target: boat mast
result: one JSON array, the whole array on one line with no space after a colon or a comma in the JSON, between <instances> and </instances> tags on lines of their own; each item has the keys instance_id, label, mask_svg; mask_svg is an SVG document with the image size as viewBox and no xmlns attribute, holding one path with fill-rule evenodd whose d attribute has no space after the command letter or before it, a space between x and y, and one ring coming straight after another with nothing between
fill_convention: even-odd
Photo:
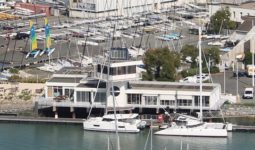
<instances>
[{"instance_id":1,"label":"boat mast","mask_svg":"<svg viewBox=\"0 0 255 150\"><path fill-rule=\"evenodd\" d=\"M200 96L200 118L201 122L203 121L202 102L203 102L202 99L202 59L201 44L201 27L199 27L199 39L198 43L199 53L199 82L200 92L199 90Z\"/></svg>"}]
</instances>

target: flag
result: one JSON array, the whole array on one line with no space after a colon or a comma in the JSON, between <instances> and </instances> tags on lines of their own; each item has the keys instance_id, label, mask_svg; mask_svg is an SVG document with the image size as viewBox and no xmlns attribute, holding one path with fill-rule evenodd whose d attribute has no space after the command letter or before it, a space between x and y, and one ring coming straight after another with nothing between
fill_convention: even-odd
<instances>
[{"instance_id":1,"label":"flag","mask_svg":"<svg viewBox=\"0 0 255 150\"><path fill-rule=\"evenodd\" d=\"M38 48L37 45L37 41L35 29L33 22L33 21L30 20L30 24L29 22L30 26L30 33L31 45L31 49L34 50Z\"/></svg>"},{"instance_id":2,"label":"flag","mask_svg":"<svg viewBox=\"0 0 255 150\"><path fill-rule=\"evenodd\" d=\"M50 31L48 23L48 19L46 17L45 19L45 31L46 45L46 49L49 49L51 45Z\"/></svg>"}]
</instances>

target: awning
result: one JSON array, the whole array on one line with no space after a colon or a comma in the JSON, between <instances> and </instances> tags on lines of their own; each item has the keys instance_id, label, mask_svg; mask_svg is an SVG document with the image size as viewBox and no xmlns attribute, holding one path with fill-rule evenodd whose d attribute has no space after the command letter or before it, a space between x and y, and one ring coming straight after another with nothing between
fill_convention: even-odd
<instances>
[{"instance_id":1,"label":"awning","mask_svg":"<svg viewBox=\"0 0 255 150\"><path fill-rule=\"evenodd\" d=\"M192 100L194 98L192 96L188 95L177 95L177 99L187 99Z\"/></svg>"},{"instance_id":2,"label":"awning","mask_svg":"<svg viewBox=\"0 0 255 150\"><path fill-rule=\"evenodd\" d=\"M176 99L175 95L160 95L160 100L175 100Z\"/></svg>"}]
</instances>

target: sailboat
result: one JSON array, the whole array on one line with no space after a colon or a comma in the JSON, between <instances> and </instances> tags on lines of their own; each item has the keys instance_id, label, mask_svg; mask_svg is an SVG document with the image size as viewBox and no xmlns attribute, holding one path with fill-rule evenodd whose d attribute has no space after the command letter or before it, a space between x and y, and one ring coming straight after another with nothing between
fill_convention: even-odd
<instances>
[{"instance_id":1,"label":"sailboat","mask_svg":"<svg viewBox=\"0 0 255 150\"><path fill-rule=\"evenodd\" d=\"M33 21L30 20L30 52L27 53L26 58L31 57L36 58L40 52L42 50L38 49L37 43L37 39L36 35L35 28Z\"/></svg>"},{"instance_id":2,"label":"sailboat","mask_svg":"<svg viewBox=\"0 0 255 150\"><path fill-rule=\"evenodd\" d=\"M112 80L107 79L107 90L110 97L112 97L113 104L114 114L107 114L107 112L104 116L100 117L93 117L89 118L83 122L83 126L84 130L95 131L112 132L116 132L116 131L120 132L131 133L139 133L141 128L145 128L146 122L139 119L139 114L134 113L128 114L120 113L116 114L116 110L115 103L116 103L115 96L114 91L115 93L115 89L113 85ZM95 94L94 98L93 103L94 101L96 96ZM110 49L114 52L114 49ZM108 64L109 66L110 64L110 60ZM103 69L100 73L102 74ZM91 113L92 106L90 110ZM111 56L110 54L108 57ZM101 80L97 81L100 82L100 81ZM107 95L106 98L107 100ZM90 117L90 113L89 114Z\"/></svg>"},{"instance_id":3,"label":"sailboat","mask_svg":"<svg viewBox=\"0 0 255 150\"><path fill-rule=\"evenodd\" d=\"M157 135L180 136L203 137L227 137L228 135L227 131L232 129L232 124L218 123L213 123L203 122L203 116L202 109L203 105L202 96L202 73L201 52L201 26L199 29L199 63L200 83L200 112L199 114L200 118L196 118L191 116L186 115L182 115L180 114L175 121L176 122L171 122L170 127L167 128L154 133Z\"/></svg>"},{"instance_id":4,"label":"sailboat","mask_svg":"<svg viewBox=\"0 0 255 150\"><path fill-rule=\"evenodd\" d=\"M55 48L50 48L51 44L50 32L49 23L48 25L48 20L49 19L45 18L45 43L44 41L45 45L44 43L45 47L44 50L40 53L40 57L41 56L46 53L49 57L55 50Z\"/></svg>"}]
</instances>

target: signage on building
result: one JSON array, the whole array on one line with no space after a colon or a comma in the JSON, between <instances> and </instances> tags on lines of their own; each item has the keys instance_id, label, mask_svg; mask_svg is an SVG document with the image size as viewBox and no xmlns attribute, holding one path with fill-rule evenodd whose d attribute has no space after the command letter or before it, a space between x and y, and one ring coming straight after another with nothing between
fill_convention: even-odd
<instances>
[{"instance_id":1,"label":"signage on building","mask_svg":"<svg viewBox=\"0 0 255 150\"><path fill-rule=\"evenodd\" d=\"M96 4L92 3L78 3L74 4L74 6L75 8L87 10L94 11L96 10Z\"/></svg>"}]
</instances>

